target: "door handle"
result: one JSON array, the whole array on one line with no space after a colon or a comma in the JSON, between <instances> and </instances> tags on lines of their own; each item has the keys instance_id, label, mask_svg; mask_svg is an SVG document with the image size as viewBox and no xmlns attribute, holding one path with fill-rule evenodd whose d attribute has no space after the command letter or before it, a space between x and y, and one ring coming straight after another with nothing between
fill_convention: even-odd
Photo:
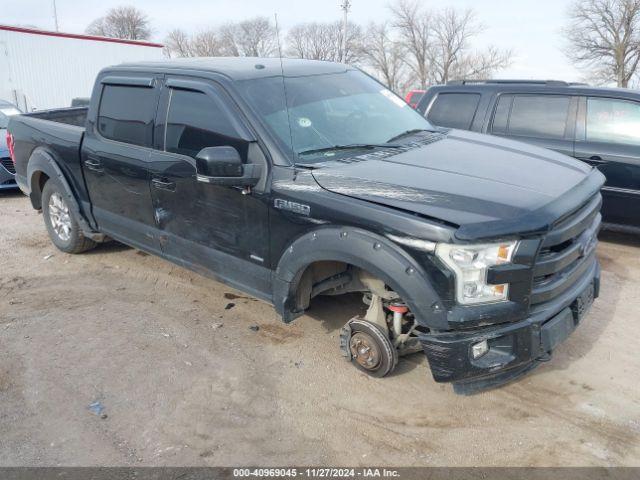
<instances>
[{"instance_id":1,"label":"door handle","mask_svg":"<svg viewBox=\"0 0 640 480\"><path fill-rule=\"evenodd\" d=\"M176 188L176 186L175 182L165 181L167 180L157 178L153 178L152 180L152 184L154 188L168 191L175 192Z\"/></svg>"},{"instance_id":2,"label":"door handle","mask_svg":"<svg viewBox=\"0 0 640 480\"><path fill-rule=\"evenodd\" d=\"M84 163L87 168L88 169L92 171L100 173L103 172L102 164L99 160L91 159L86 159Z\"/></svg>"}]
</instances>

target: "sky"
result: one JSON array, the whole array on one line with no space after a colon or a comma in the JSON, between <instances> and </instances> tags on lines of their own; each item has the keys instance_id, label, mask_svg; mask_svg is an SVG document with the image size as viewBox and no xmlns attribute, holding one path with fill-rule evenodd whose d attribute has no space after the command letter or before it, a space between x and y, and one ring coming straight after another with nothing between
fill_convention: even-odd
<instances>
[{"instance_id":1,"label":"sky","mask_svg":"<svg viewBox=\"0 0 640 480\"><path fill-rule=\"evenodd\" d=\"M561 51L565 44L561 32L570 0L420 0L425 8L436 9L447 7L463 9L472 8L486 30L475 39L474 48L481 48L490 45L512 49L514 56L512 66L495 74L500 78L551 79L573 81L584 80L588 72L576 70ZM56 0L60 32L81 33L92 20L103 15L108 8L125 4L137 7L148 15L153 31L153 39L161 42L168 31L178 27L190 32L259 15L272 16L277 13L282 34L295 23L313 21L332 21L341 19L340 0L240 0L143 0ZM0 24L27 25L49 30L54 30L53 0L0 0ZM364 25L371 21L381 22L391 19L388 7L391 0L351 0L350 20Z\"/></svg>"}]
</instances>

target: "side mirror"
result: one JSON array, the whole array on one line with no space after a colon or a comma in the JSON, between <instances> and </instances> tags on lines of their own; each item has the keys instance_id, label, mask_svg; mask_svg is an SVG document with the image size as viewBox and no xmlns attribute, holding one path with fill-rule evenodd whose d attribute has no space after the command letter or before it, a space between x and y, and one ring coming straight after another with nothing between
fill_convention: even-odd
<instances>
[{"instance_id":1,"label":"side mirror","mask_svg":"<svg viewBox=\"0 0 640 480\"><path fill-rule=\"evenodd\" d=\"M196 164L197 180L206 183L227 186L239 186L243 187L256 185L260 179L261 169L259 165L249 164L243 164L239 153L233 146L219 146L215 147L207 147L201 150L196 156Z\"/></svg>"}]
</instances>

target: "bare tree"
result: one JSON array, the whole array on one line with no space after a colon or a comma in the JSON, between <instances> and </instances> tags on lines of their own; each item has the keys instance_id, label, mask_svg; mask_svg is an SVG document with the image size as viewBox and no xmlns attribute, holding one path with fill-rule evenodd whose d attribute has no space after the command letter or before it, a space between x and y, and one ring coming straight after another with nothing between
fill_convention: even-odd
<instances>
[{"instance_id":1,"label":"bare tree","mask_svg":"<svg viewBox=\"0 0 640 480\"><path fill-rule=\"evenodd\" d=\"M492 76L495 71L508 66L511 62L512 54L511 50L501 50L495 47L488 47L487 51L470 52L470 42L485 29L477 22L475 12L471 10L460 11L452 8L447 8L434 15L433 30L429 51L429 75L432 82L440 84L445 83L453 78L487 78Z\"/></svg>"},{"instance_id":2,"label":"bare tree","mask_svg":"<svg viewBox=\"0 0 640 480\"><path fill-rule=\"evenodd\" d=\"M432 19L429 13L421 10L417 1L403 0L397 2L389 7L393 17L393 25L397 30L400 36L406 55L406 62L421 88L426 88L429 80L429 58L430 32Z\"/></svg>"},{"instance_id":3,"label":"bare tree","mask_svg":"<svg viewBox=\"0 0 640 480\"><path fill-rule=\"evenodd\" d=\"M490 77L498 70L509 65L512 57L512 51L489 47L483 51L472 51L471 46L472 40L483 31L483 27L477 20L473 10L462 11L450 8L434 12L423 11L415 0L400 0L390 7L393 17L393 24L400 37L405 54L404 58L415 79L414 85L423 88L432 83L445 83L453 78L467 78Z\"/></svg>"},{"instance_id":4,"label":"bare tree","mask_svg":"<svg viewBox=\"0 0 640 480\"><path fill-rule=\"evenodd\" d=\"M366 49L363 49L363 58L367 65L373 69L373 74L389 88L393 91L400 92L404 89L405 77L405 66L402 47L399 42L392 39L388 23L370 23L365 34L365 39Z\"/></svg>"},{"instance_id":5,"label":"bare tree","mask_svg":"<svg viewBox=\"0 0 640 480\"><path fill-rule=\"evenodd\" d=\"M170 31L164 41L166 54L170 57L189 57L193 56L191 40L187 34L182 30L177 29Z\"/></svg>"},{"instance_id":6,"label":"bare tree","mask_svg":"<svg viewBox=\"0 0 640 480\"><path fill-rule=\"evenodd\" d=\"M243 56L266 57L274 55L277 51L277 36L275 27L267 17L257 17L239 23L236 28L237 33L236 37L239 50Z\"/></svg>"},{"instance_id":7,"label":"bare tree","mask_svg":"<svg viewBox=\"0 0 640 480\"><path fill-rule=\"evenodd\" d=\"M277 52L277 40L275 30L267 17L257 17L238 23L227 23L217 28L213 28L196 33L190 37L183 31L178 29L171 31L165 39L165 48L169 56L185 57L196 56L250 56L263 57L270 56Z\"/></svg>"},{"instance_id":8,"label":"bare tree","mask_svg":"<svg viewBox=\"0 0 640 480\"><path fill-rule=\"evenodd\" d=\"M290 29L287 35L287 54L293 57L340 62L342 61L342 46L343 30L341 21L327 23L310 22L296 25ZM360 26L349 22L347 28L346 51L345 59L347 63L355 63L361 58L362 50L361 42L362 38L362 30Z\"/></svg>"},{"instance_id":9,"label":"bare tree","mask_svg":"<svg viewBox=\"0 0 640 480\"><path fill-rule=\"evenodd\" d=\"M195 34L191 39L191 48L192 56L201 57L223 56L227 56L224 44L220 38L219 34L216 30L208 29Z\"/></svg>"},{"instance_id":10,"label":"bare tree","mask_svg":"<svg viewBox=\"0 0 640 480\"><path fill-rule=\"evenodd\" d=\"M148 17L141 11L133 7L125 6L109 9L106 15L95 20L87 27L86 33L90 34L124 39L141 40L150 39L151 33Z\"/></svg>"},{"instance_id":11,"label":"bare tree","mask_svg":"<svg viewBox=\"0 0 640 480\"><path fill-rule=\"evenodd\" d=\"M615 81L619 87L628 87L631 79L637 71L640 58L640 0L580 0L573 3L569 10L569 22L564 32L569 44L565 54L578 65L591 69L594 78L598 81Z\"/></svg>"}]
</instances>

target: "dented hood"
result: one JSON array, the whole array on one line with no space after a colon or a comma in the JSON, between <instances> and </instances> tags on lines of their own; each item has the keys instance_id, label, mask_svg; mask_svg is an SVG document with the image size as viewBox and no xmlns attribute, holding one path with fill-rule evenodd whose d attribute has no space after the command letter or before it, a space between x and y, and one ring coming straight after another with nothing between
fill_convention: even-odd
<instances>
[{"instance_id":1,"label":"dented hood","mask_svg":"<svg viewBox=\"0 0 640 480\"><path fill-rule=\"evenodd\" d=\"M462 240L545 230L557 219L579 206L598 191L604 180L601 174L587 165L574 159L552 151L500 138L463 131L453 130L444 135L436 134L425 144L415 143L407 149L390 149L322 164L313 174L320 186L332 192L416 213L461 227L455 235Z\"/></svg>"}]
</instances>

